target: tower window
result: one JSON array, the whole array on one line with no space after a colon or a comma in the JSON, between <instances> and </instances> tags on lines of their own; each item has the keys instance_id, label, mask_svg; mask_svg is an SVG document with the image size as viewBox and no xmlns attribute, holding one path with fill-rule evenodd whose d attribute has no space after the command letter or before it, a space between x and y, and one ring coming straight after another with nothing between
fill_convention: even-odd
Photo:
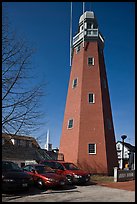
<instances>
[{"instance_id":1,"label":"tower window","mask_svg":"<svg viewBox=\"0 0 137 204\"><path fill-rule=\"evenodd\" d=\"M80 53L80 46L79 44L76 48L76 55L79 51Z\"/></svg>"},{"instance_id":2,"label":"tower window","mask_svg":"<svg viewBox=\"0 0 137 204\"><path fill-rule=\"evenodd\" d=\"M78 78L76 78L73 80L72 87L73 88L75 88L77 86L78 82Z\"/></svg>"},{"instance_id":3,"label":"tower window","mask_svg":"<svg viewBox=\"0 0 137 204\"><path fill-rule=\"evenodd\" d=\"M89 93L88 96L88 102L91 103L95 103L95 94L91 93Z\"/></svg>"},{"instance_id":4,"label":"tower window","mask_svg":"<svg viewBox=\"0 0 137 204\"><path fill-rule=\"evenodd\" d=\"M91 29L91 23L88 23L87 25L87 29Z\"/></svg>"},{"instance_id":5,"label":"tower window","mask_svg":"<svg viewBox=\"0 0 137 204\"><path fill-rule=\"evenodd\" d=\"M88 144L88 153L91 154L96 154L96 144Z\"/></svg>"},{"instance_id":6,"label":"tower window","mask_svg":"<svg viewBox=\"0 0 137 204\"><path fill-rule=\"evenodd\" d=\"M68 122L68 129L74 128L73 127L73 119L70 119Z\"/></svg>"},{"instance_id":7,"label":"tower window","mask_svg":"<svg viewBox=\"0 0 137 204\"><path fill-rule=\"evenodd\" d=\"M94 65L94 57L88 57L88 64L89 66Z\"/></svg>"}]
</instances>

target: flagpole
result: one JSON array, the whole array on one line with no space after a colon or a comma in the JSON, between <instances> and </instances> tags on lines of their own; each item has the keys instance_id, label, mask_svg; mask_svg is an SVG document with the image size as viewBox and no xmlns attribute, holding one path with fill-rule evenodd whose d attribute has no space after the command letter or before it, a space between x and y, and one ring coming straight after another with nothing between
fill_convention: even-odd
<instances>
[{"instance_id":1,"label":"flagpole","mask_svg":"<svg viewBox=\"0 0 137 204\"><path fill-rule=\"evenodd\" d=\"M83 49L84 47L84 16L85 6L85 2L83 2Z\"/></svg>"},{"instance_id":2,"label":"flagpole","mask_svg":"<svg viewBox=\"0 0 137 204\"><path fill-rule=\"evenodd\" d=\"M72 1L71 3L70 16L70 68L71 66L71 65L72 61L71 63L72 57Z\"/></svg>"}]
</instances>

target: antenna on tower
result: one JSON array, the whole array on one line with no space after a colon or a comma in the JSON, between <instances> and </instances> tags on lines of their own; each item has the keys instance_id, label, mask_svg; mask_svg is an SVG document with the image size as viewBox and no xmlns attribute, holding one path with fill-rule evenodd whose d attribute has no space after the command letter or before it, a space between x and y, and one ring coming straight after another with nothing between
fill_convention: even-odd
<instances>
[{"instance_id":1,"label":"antenna on tower","mask_svg":"<svg viewBox=\"0 0 137 204\"><path fill-rule=\"evenodd\" d=\"M83 49L84 47L84 16L85 6L85 2L83 2Z\"/></svg>"},{"instance_id":2,"label":"antenna on tower","mask_svg":"<svg viewBox=\"0 0 137 204\"><path fill-rule=\"evenodd\" d=\"M72 2L71 2L70 15L70 66L71 68L72 55Z\"/></svg>"}]
</instances>

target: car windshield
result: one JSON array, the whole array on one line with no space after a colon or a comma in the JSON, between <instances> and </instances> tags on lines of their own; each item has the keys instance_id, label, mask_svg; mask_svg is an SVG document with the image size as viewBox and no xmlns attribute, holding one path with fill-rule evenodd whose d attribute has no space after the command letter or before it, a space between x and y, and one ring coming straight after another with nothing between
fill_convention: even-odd
<instances>
[{"instance_id":1,"label":"car windshield","mask_svg":"<svg viewBox=\"0 0 137 204\"><path fill-rule=\"evenodd\" d=\"M35 166L36 171L40 174L47 173L54 173L55 172L52 168L45 166Z\"/></svg>"},{"instance_id":2,"label":"car windshield","mask_svg":"<svg viewBox=\"0 0 137 204\"><path fill-rule=\"evenodd\" d=\"M79 170L79 168L75 165L72 163L63 163L63 164L67 170Z\"/></svg>"},{"instance_id":3,"label":"car windshield","mask_svg":"<svg viewBox=\"0 0 137 204\"><path fill-rule=\"evenodd\" d=\"M8 162L4 161L6 162L2 162L2 169L5 171L22 171L22 170L18 165L18 164L12 162Z\"/></svg>"}]
</instances>

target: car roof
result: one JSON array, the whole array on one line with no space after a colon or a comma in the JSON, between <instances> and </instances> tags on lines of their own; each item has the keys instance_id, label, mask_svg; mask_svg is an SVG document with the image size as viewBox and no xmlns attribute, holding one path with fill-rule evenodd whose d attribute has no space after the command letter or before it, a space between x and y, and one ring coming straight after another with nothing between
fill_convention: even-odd
<instances>
[{"instance_id":1,"label":"car roof","mask_svg":"<svg viewBox=\"0 0 137 204\"><path fill-rule=\"evenodd\" d=\"M46 166L43 164L28 164L23 167L28 166Z\"/></svg>"}]
</instances>

